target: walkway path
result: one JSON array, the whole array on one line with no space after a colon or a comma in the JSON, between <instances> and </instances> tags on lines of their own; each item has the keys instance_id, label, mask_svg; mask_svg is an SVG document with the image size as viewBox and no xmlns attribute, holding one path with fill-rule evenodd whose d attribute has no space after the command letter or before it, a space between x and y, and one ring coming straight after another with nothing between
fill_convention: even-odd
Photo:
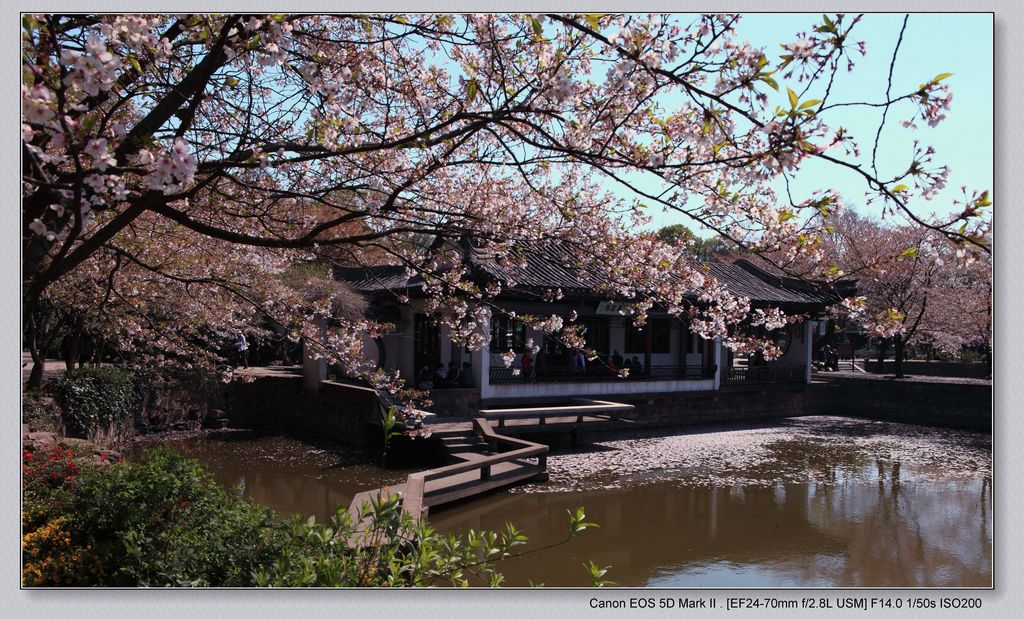
<instances>
[{"instance_id":1,"label":"walkway path","mask_svg":"<svg viewBox=\"0 0 1024 619\"><path fill-rule=\"evenodd\" d=\"M359 522L348 544L356 546L373 542L366 536L380 534L370 529L372 518L363 516L368 503L379 502L398 496L404 513L416 521L426 516L430 508L470 498L532 479L545 478L548 446L507 435L515 433L538 432L571 432L575 443L586 426L603 426L631 423L617 418L620 413L634 409L632 405L592 400L574 402L564 406L540 406L511 409L486 409L480 411L481 416L470 419L429 417L426 423L434 436L439 437L455 464L411 474L405 483L364 492L355 496L349 508L350 515Z\"/></svg>"},{"instance_id":2,"label":"walkway path","mask_svg":"<svg viewBox=\"0 0 1024 619\"><path fill-rule=\"evenodd\" d=\"M397 495L400 499L403 513L418 521L427 515L430 508L466 499L532 479L546 476L546 461L548 446L497 434L485 420L477 418L437 430L433 434L441 438L455 463L445 466L411 474L405 483L363 492L354 497L348 510L353 519L358 521L355 534L349 539L349 545L356 546L372 543L367 536L381 533L370 528L372 516L362 517L368 503L385 501Z\"/></svg>"}]
</instances>

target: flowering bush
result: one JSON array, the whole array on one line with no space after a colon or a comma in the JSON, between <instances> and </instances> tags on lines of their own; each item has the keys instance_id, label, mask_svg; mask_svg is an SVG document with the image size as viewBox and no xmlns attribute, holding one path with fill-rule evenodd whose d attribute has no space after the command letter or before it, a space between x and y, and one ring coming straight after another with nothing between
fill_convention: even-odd
<instances>
[{"instance_id":1,"label":"flowering bush","mask_svg":"<svg viewBox=\"0 0 1024 619\"><path fill-rule=\"evenodd\" d=\"M70 517L62 516L47 522L37 529L24 534L22 543L23 557L22 579L24 585L29 587L46 586L66 586L78 584L80 571L82 570L87 549L74 545L69 530Z\"/></svg>"},{"instance_id":2,"label":"flowering bush","mask_svg":"<svg viewBox=\"0 0 1024 619\"><path fill-rule=\"evenodd\" d=\"M154 451L144 463L106 466L78 466L68 451L57 447L43 454L24 453L23 582L24 586L241 586L251 584L251 572L266 563L279 546L270 511L252 502L234 499L195 463L165 450Z\"/></svg>"},{"instance_id":3,"label":"flowering bush","mask_svg":"<svg viewBox=\"0 0 1024 619\"><path fill-rule=\"evenodd\" d=\"M35 451L24 450L23 455L23 476L25 492L32 492L44 489L51 489L62 488L66 483L71 481L79 471L79 467L74 461L72 452L66 448L54 445L40 451Z\"/></svg>"},{"instance_id":4,"label":"flowering bush","mask_svg":"<svg viewBox=\"0 0 1024 619\"><path fill-rule=\"evenodd\" d=\"M84 550L73 544L68 526L70 521L65 512L69 493L81 470L79 464L75 462L72 451L64 447L53 445L40 450L24 450L22 457L23 503L22 521L23 537L23 583L27 586L65 586L77 582L77 574L82 564Z\"/></svg>"}]
</instances>

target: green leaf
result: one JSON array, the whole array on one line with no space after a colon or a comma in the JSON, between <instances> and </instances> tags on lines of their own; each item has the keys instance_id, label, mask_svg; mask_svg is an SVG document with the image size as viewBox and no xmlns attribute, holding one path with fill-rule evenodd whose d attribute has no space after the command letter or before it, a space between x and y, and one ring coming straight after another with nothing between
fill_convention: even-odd
<instances>
[{"instance_id":1,"label":"green leaf","mask_svg":"<svg viewBox=\"0 0 1024 619\"><path fill-rule=\"evenodd\" d=\"M478 88L477 84L475 80L471 80L466 84L467 92L467 100L471 103L476 97L478 92Z\"/></svg>"},{"instance_id":2,"label":"green leaf","mask_svg":"<svg viewBox=\"0 0 1024 619\"><path fill-rule=\"evenodd\" d=\"M804 109L815 106L821 103L821 100L812 99L804 102L800 105L798 109Z\"/></svg>"},{"instance_id":3,"label":"green leaf","mask_svg":"<svg viewBox=\"0 0 1024 619\"><path fill-rule=\"evenodd\" d=\"M778 84L772 77L764 76L759 79L771 87L776 91L780 90Z\"/></svg>"},{"instance_id":4,"label":"green leaf","mask_svg":"<svg viewBox=\"0 0 1024 619\"><path fill-rule=\"evenodd\" d=\"M912 258L917 256L918 252L918 248L914 247L909 247L901 252L898 257L908 257Z\"/></svg>"},{"instance_id":5,"label":"green leaf","mask_svg":"<svg viewBox=\"0 0 1024 619\"><path fill-rule=\"evenodd\" d=\"M604 578L608 571L608 567L602 568L598 566L590 559L587 564L584 564L584 567L588 572L591 577L592 585L595 587L602 587L606 585L614 585L615 583Z\"/></svg>"},{"instance_id":6,"label":"green leaf","mask_svg":"<svg viewBox=\"0 0 1024 619\"><path fill-rule=\"evenodd\" d=\"M25 33L31 36L37 24L35 20L31 15L26 13L22 18L22 26Z\"/></svg>"},{"instance_id":7,"label":"green leaf","mask_svg":"<svg viewBox=\"0 0 1024 619\"><path fill-rule=\"evenodd\" d=\"M796 108L799 100L797 94L791 89L787 87L788 98L792 108Z\"/></svg>"},{"instance_id":8,"label":"green leaf","mask_svg":"<svg viewBox=\"0 0 1024 619\"><path fill-rule=\"evenodd\" d=\"M538 36L542 36L542 26L539 20L531 16L530 19L531 23L534 33Z\"/></svg>"},{"instance_id":9,"label":"green leaf","mask_svg":"<svg viewBox=\"0 0 1024 619\"><path fill-rule=\"evenodd\" d=\"M598 13L591 13L586 15L586 20L591 29L595 30L599 30L600 26L600 18L602 14Z\"/></svg>"},{"instance_id":10,"label":"green leaf","mask_svg":"<svg viewBox=\"0 0 1024 619\"><path fill-rule=\"evenodd\" d=\"M908 190L908 186L905 184L899 184L895 186L890 190L894 193L903 192Z\"/></svg>"},{"instance_id":11,"label":"green leaf","mask_svg":"<svg viewBox=\"0 0 1024 619\"><path fill-rule=\"evenodd\" d=\"M932 83L937 83L945 79L954 75L953 73L942 73L933 78Z\"/></svg>"}]
</instances>

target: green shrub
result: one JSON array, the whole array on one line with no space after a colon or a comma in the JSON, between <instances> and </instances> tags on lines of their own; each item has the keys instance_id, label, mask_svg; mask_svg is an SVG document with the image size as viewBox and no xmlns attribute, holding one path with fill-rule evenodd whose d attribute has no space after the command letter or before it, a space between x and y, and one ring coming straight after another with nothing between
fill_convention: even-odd
<instances>
[{"instance_id":1,"label":"green shrub","mask_svg":"<svg viewBox=\"0 0 1024 619\"><path fill-rule=\"evenodd\" d=\"M71 452L57 447L49 452L24 453L23 550L22 583L27 586L285 586L289 587L474 586L499 585L503 577L494 567L525 543L526 537L510 525L501 533L469 531L464 537L437 534L425 521L416 524L402 510L397 498L365 505L356 525L340 507L329 526L298 517L288 522L277 521L271 511L253 501L232 496L209 476L199 463L162 448L147 452L144 462L107 465L75 465ZM590 526L581 509L571 515L565 538L551 546L564 544ZM604 568L590 567L596 587L606 583Z\"/></svg>"},{"instance_id":2,"label":"green shrub","mask_svg":"<svg viewBox=\"0 0 1024 619\"><path fill-rule=\"evenodd\" d=\"M97 567L84 584L106 586L244 586L252 584L252 573L267 563L277 552L279 535L269 510L251 501L233 498L205 472L199 463L164 449L149 451L143 463L88 468L78 477L68 509L70 535L77 545L88 547Z\"/></svg>"},{"instance_id":3,"label":"green shrub","mask_svg":"<svg viewBox=\"0 0 1024 619\"><path fill-rule=\"evenodd\" d=\"M403 513L398 496L365 504L355 523L346 509L339 507L329 526L297 517L290 522L278 557L268 568L255 574L256 585L279 587L435 587L500 586L504 578L497 569L503 559L564 544L595 524L586 522L582 507L569 515L565 538L546 546L523 551L527 538L510 523L500 532L469 530L464 537L440 534L431 528L426 521L414 522L409 515ZM602 578L608 570L591 564L585 568L590 572L594 587L613 583Z\"/></svg>"},{"instance_id":4,"label":"green shrub","mask_svg":"<svg viewBox=\"0 0 1024 619\"><path fill-rule=\"evenodd\" d=\"M68 434L88 437L99 428L107 426L112 423L121 424L134 418L141 410L144 392L144 382L141 377L129 371L115 367L86 367L69 371L54 381L51 389L62 409Z\"/></svg>"},{"instance_id":5,"label":"green shrub","mask_svg":"<svg viewBox=\"0 0 1024 619\"><path fill-rule=\"evenodd\" d=\"M48 394L39 390L27 392L23 395L22 404L22 423L37 431L59 432L61 424L60 409Z\"/></svg>"}]
</instances>

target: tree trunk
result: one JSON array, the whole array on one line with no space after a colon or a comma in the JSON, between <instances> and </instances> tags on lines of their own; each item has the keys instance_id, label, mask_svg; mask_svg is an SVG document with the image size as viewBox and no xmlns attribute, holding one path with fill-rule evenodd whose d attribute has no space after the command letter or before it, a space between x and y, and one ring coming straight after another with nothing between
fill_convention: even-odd
<instances>
[{"instance_id":1,"label":"tree trunk","mask_svg":"<svg viewBox=\"0 0 1024 619\"><path fill-rule=\"evenodd\" d=\"M884 339L879 341L878 348L878 356L877 363L878 373L884 373L884 364L885 358L889 343L888 339Z\"/></svg>"},{"instance_id":2,"label":"tree trunk","mask_svg":"<svg viewBox=\"0 0 1024 619\"><path fill-rule=\"evenodd\" d=\"M41 339L38 332L38 325L33 315L29 315L26 326L25 339L25 347L29 350L33 364L25 390L33 390L39 388L42 382L45 362L45 346L40 345Z\"/></svg>"},{"instance_id":3,"label":"tree trunk","mask_svg":"<svg viewBox=\"0 0 1024 619\"><path fill-rule=\"evenodd\" d=\"M894 343L894 369L896 378L901 378L904 376L903 371L903 366L902 366L905 348L905 343L902 337L896 336Z\"/></svg>"},{"instance_id":4,"label":"tree trunk","mask_svg":"<svg viewBox=\"0 0 1024 619\"><path fill-rule=\"evenodd\" d=\"M66 370L70 371L75 369L78 365L80 354L82 339L82 332L83 328L81 318L77 318L74 322L65 337L61 351L65 362Z\"/></svg>"},{"instance_id":5,"label":"tree trunk","mask_svg":"<svg viewBox=\"0 0 1024 619\"><path fill-rule=\"evenodd\" d=\"M75 370L79 355L79 337L76 335L70 334L66 337L68 338L67 343L64 347L64 360L67 371Z\"/></svg>"},{"instance_id":6,"label":"tree trunk","mask_svg":"<svg viewBox=\"0 0 1024 619\"><path fill-rule=\"evenodd\" d=\"M45 360L43 359L36 359L36 355L33 353L33 363L26 387L26 391L30 391L39 388L42 382Z\"/></svg>"},{"instance_id":7,"label":"tree trunk","mask_svg":"<svg viewBox=\"0 0 1024 619\"><path fill-rule=\"evenodd\" d=\"M645 375L650 375L652 371L652 344L651 323L650 318L644 330L644 365Z\"/></svg>"}]
</instances>

